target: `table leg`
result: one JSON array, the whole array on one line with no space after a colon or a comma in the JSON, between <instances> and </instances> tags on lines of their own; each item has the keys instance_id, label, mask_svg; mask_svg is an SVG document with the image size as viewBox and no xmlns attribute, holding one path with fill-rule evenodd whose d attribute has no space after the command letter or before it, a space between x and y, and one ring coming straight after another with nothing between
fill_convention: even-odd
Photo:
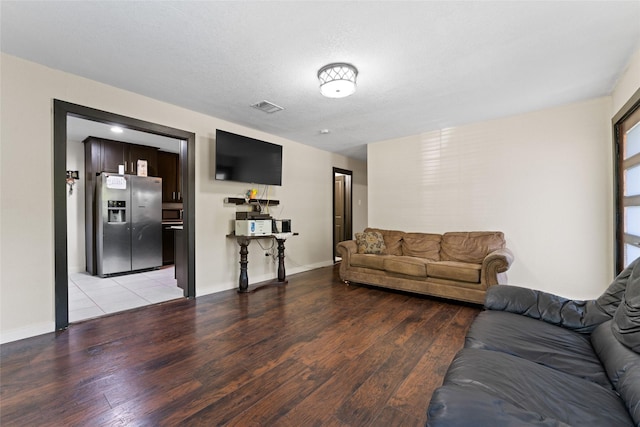
<instances>
[{"instance_id":1,"label":"table leg","mask_svg":"<svg viewBox=\"0 0 640 427\"><path fill-rule=\"evenodd\" d=\"M243 293L248 293L248 275L247 271L248 257L248 246L250 242L249 239L242 238L238 238L237 240L240 247L240 270L239 285L238 292Z\"/></svg>"},{"instance_id":2,"label":"table leg","mask_svg":"<svg viewBox=\"0 0 640 427\"><path fill-rule=\"evenodd\" d=\"M285 255L284 256L285 247L284 245L285 239L280 239L276 238L278 245L278 282L284 282L286 278L285 263L284 261Z\"/></svg>"}]
</instances>

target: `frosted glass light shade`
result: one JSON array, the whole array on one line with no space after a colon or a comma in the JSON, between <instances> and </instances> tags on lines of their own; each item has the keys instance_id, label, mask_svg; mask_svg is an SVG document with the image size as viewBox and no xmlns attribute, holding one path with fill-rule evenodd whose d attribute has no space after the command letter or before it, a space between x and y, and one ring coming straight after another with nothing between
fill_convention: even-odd
<instances>
[{"instance_id":1,"label":"frosted glass light shade","mask_svg":"<svg viewBox=\"0 0 640 427\"><path fill-rule=\"evenodd\" d=\"M326 97L333 98L341 98L346 97L354 93L356 89L356 79L358 72L353 65L345 63L333 63L322 67L318 72L318 78L320 82L320 93Z\"/></svg>"}]
</instances>

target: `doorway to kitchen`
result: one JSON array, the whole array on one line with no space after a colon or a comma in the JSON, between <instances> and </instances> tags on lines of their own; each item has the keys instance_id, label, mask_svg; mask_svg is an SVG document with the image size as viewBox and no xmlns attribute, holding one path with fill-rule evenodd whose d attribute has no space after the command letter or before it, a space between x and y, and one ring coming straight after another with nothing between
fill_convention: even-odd
<instances>
[{"instance_id":1,"label":"doorway to kitchen","mask_svg":"<svg viewBox=\"0 0 640 427\"><path fill-rule=\"evenodd\" d=\"M69 322L73 323L117 312L183 297L183 290L178 285L174 259L176 226L182 226L182 201L174 197L178 183L176 179L180 140L74 117L67 116L67 171L73 178L67 178L68 189L67 202L67 250L69 281ZM124 170L118 175L128 181L128 187L138 188L144 183L144 193L122 190L109 191L112 196L120 195L143 194L146 200L141 209L136 204L120 209L103 207L96 199L103 196L96 191L97 181L104 175L119 173L119 167ZM120 271L124 273L101 277L98 271L98 261L102 270ZM121 231L127 229L131 239L121 240ZM131 158L139 159L147 167L140 169ZM119 236L118 245L114 245L115 233ZM107 218L107 213L121 218ZM124 253L132 255L125 262ZM99 262L96 249L100 245Z\"/></svg>"},{"instance_id":2,"label":"doorway to kitchen","mask_svg":"<svg viewBox=\"0 0 640 427\"><path fill-rule=\"evenodd\" d=\"M117 125L127 129L179 140L179 155L183 209L183 228L176 252L180 254L175 264L180 264L180 272L184 286L183 296L191 298L195 297L195 151L195 137L194 133L108 112L54 99L54 219L55 263L55 299L56 329L65 329L69 323L69 267L67 213L67 196L68 192L67 169L67 122L69 117L82 119L110 125ZM157 279L164 280L159 273Z\"/></svg>"},{"instance_id":3,"label":"doorway to kitchen","mask_svg":"<svg viewBox=\"0 0 640 427\"><path fill-rule=\"evenodd\" d=\"M340 260L337 253L336 247L339 242L352 239L352 171L333 167L333 255L334 263Z\"/></svg>"}]
</instances>

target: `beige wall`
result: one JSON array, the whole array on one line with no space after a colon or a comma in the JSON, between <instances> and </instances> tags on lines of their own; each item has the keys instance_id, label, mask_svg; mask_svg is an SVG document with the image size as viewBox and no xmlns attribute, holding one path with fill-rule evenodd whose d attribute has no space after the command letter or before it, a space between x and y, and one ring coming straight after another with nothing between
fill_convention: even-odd
<instances>
[{"instance_id":1,"label":"beige wall","mask_svg":"<svg viewBox=\"0 0 640 427\"><path fill-rule=\"evenodd\" d=\"M230 230L235 208L223 205L224 197L242 195L250 185L218 182L212 179L212 166L215 129L220 128L283 145L283 187L273 187L270 196L281 201L281 205L273 213L292 219L294 228L300 235L287 241L287 274L332 264L332 167L352 170L354 174L354 200L365 200L364 204L354 207L354 228L366 225L366 164L271 135L246 128L208 116L2 54L0 63L1 117L0 191L0 341L5 342L51 331L54 327L54 255L52 170L53 160L52 125L52 102L54 98L193 132L196 136L196 293L202 295L232 288L237 285L239 257L237 243L224 237ZM253 243L250 248L249 269L250 284L275 277L277 268Z\"/></svg>"},{"instance_id":2,"label":"beige wall","mask_svg":"<svg viewBox=\"0 0 640 427\"><path fill-rule=\"evenodd\" d=\"M594 298L601 294L614 275L613 257L614 221L611 119L640 87L640 51L637 51L616 83L611 96L526 114L371 144L368 148L369 225L407 230L441 232L457 230L500 230L505 232L509 246L515 254L515 262L509 273L510 284L541 289L574 298Z\"/></svg>"},{"instance_id":3,"label":"beige wall","mask_svg":"<svg viewBox=\"0 0 640 427\"><path fill-rule=\"evenodd\" d=\"M503 230L516 261L508 274L511 284L543 289L574 297L597 296L612 277L611 192L611 156L609 126L610 98L602 98L583 103L418 135L407 138L370 144L368 151L369 181L369 224L378 227L441 233L446 231Z\"/></svg>"},{"instance_id":4,"label":"beige wall","mask_svg":"<svg viewBox=\"0 0 640 427\"><path fill-rule=\"evenodd\" d=\"M196 286L199 295L236 287L238 248L225 238L234 209L223 205L224 197L243 194L247 185L215 182L211 177L213 138L217 127L284 145L284 185L273 189L271 196L283 202L275 213L292 219L299 236L287 242L287 273L291 273L331 263L331 178L332 166L354 170L354 232L363 229L366 225L438 232L453 229L503 229L517 258L510 275L513 284L544 289L574 297L586 298L597 295L611 278L613 241L610 119L640 86L640 52L635 54L610 97L528 114L373 144L369 148L369 165L249 129L211 117L2 54L0 58L0 337L1 343L50 331L54 328L53 271L52 102L54 98L190 131L196 133ZM253 245L248 272L252 283L275 276L275 267Z\"/></svg>"},{"instance_id":5,"label":"beige wall","mask_svg":"<svg viewBox=\"0 0 640 427\"><path fill-rule=\"evenodd\" d=\"M67 249L68 267L69 273L83 272L86 270L85 247L85 179L76 180L71 195L67 190ZM75 170L79 171L79 176L84 178L84 144L80 141L73 141L67 140L67 157L66 162L67 170Z\"/></svg>"}]
</instances>

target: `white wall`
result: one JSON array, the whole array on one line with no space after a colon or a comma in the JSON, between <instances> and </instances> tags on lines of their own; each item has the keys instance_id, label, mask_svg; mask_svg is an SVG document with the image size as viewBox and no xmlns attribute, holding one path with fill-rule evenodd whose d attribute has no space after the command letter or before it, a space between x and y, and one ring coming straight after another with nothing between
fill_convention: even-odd
<instances>
[{"instance_id":1,"label":"white wall","mask_svg":"<svg viewBox=\"0 0 640 427\"><path fill-rule=\"evenodd\" d=\"M597 297L611 280L613 275L612 186L612 161L610 127L611 98L606 97L580 103L517 116L370 144L368 150L369 224L378 227L442 233L447 231L494 230L504 231L510 249L515 253L515 262L508 274L510 284L541 289L575 298Z\"/></svg>"},{"instance_id":2,"label":"white wall","mask_svg":"<svg viewBox=\"0 0 640 427\"><path fill-rule=\"evenodd\" d=\"M612 110L613 113L617 113L632 96L636 91L640 89L640 49L632 57L628 65L622 75L618 80L612 94L613 105Z\"/></svg>"},{"instance_id":3,"label":"white wall","mask_svg":"<svg viewBox=\"0 0 640 427\"><path fill-rule=\"evenodd\" d=\"M354 174L354 200L366 200L366 163L320 150L122 90L2 54L0 65L1 117L0 150L0 342L6 342L54 330L54 257L52 173L53 159L52 102L54 98L193 132L196 136L196 181L195 185L196 225L196 293L201 295L237 287L239 257L237 243L224 237L230 230L235 208L223 204L224 197L241 195L250 187L246 184L218 182L213 179L212 165L215 129L219 128L283 145L283 186L272 188L270 196L281 201L281 205L272 213L292 219L294 229L301 235L287 241L287 273L291 274L332 263L332 167L352 170ZM250 284L276 276L276 266L255 243L250 246L249 269ZM354 205L354 216L360 225L366 223L366 203L361 206Z\"/></svg>"},{"instance_id":4,"label":"white wall","mask_svg":"<svg viewBox=\"0 0 640 427\"><path fill-rule=\"evenodd\" d=\"M82 272L86 271L85 244L85 192L84 155L84 144L80 141L73 141L69 140L67 143L67 170L79 171L79 175L82 179L76 180L71 194L67 193L67 252L69 273Z\"/></svg>"}]
</instances>

